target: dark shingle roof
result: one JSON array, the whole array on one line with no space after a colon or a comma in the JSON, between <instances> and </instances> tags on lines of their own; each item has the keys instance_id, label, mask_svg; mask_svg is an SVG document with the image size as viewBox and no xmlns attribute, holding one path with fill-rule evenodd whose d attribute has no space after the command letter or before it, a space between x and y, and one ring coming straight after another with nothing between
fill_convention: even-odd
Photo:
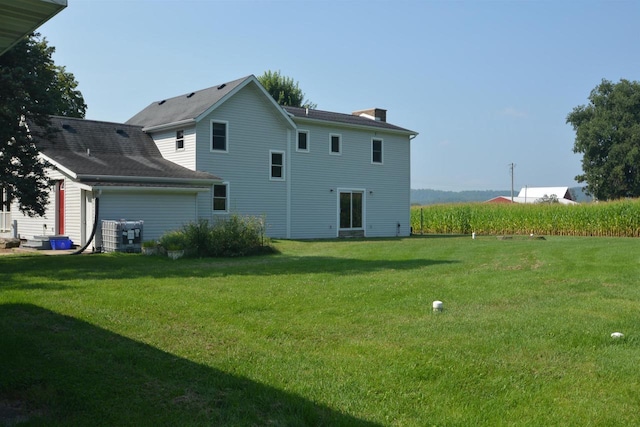
<instances>
[{"instance_id":1,"label":"dark shingle roof","mask_svg":"<svg viewBox=\"0 0 640 427\"><path fill-rule=\"evenodd\" d=\"M302 108L303 107L292 107L286 106L282 107L295 118L308 119L355 126L361 126L370 127L394 131L402 132L410 134L416 134L416 132L396 126L387 122L373 120L371 119L350 114L338 113L326 111Z\"/></svg>"},{"instance_id":2,"label":"dark shingle roof","mask_svg":"<svg viewBox=\"0 0 640 427\"><path fill-rule=\"evenodd\" d=\"M51 124L55 130L51 137L45 138L34 137L34 141L39 150L51 160L78 175L122 177L132 177L133 182L142 177L148 181L154 181L149 178L158 178L158 181L167 182L173 180L177 182L207 180L219 180L216 176L203 172L193 171L163 158L151 137L142 131L142 127L123 124L55 116L51 116ZM41 130L30 124L34 135L38 135Z\"/></svg>"},{"instance_id":3,"label":"dark shingle roof","mask_svg":"<svg viewBox=\"0 0 640 427\"><path fill-rule=\"evenodd\" d=\"M146 128L189 120L195 119L216 103L251 76L247 76L233 81L208 88L160 101L154 102L128 120L127 124L142 126Z\"/></svg>"}]
</instances>

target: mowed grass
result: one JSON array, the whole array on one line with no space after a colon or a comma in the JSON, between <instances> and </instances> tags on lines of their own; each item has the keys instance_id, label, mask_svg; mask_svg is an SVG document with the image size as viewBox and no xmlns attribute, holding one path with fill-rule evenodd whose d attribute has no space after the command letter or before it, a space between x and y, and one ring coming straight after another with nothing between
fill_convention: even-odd
<instances>
[{"instance_id":1,"label":"mowed grass","mask_svg":"<svg viewBox=\"0 0 640 427\"><path fill-rule=\"evenodd\" d=\"M376 425L405 426L444 425L640 425L640 243L637 239L549 237L545 240L429 236L400 239L274 242L279 254L239 259L170 259L124 254L77 256L0 256L0 407L13 407L26 422L54 425ZM443 300L444 312L432 313L433 300ZM626 335L615 341L609 335L616 330Z\"/></svg>"}]
</instances>

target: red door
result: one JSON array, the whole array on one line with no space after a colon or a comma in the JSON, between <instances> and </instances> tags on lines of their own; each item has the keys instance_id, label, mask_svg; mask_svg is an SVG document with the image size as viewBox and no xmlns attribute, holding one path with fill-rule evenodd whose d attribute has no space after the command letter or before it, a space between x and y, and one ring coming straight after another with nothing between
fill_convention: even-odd
<instances>
[{"instance_id":1,"label":"red door","mask_svg":"<svg viewBox=\"0 0 640 427\"><path fill-rule=\"evenodd\" d=\"M59 181L57 184L57 235L63 235L65 231L64 230L65 218L64 213L65 209L64 186L64 181Z\"/></svg>"}]
</instances>

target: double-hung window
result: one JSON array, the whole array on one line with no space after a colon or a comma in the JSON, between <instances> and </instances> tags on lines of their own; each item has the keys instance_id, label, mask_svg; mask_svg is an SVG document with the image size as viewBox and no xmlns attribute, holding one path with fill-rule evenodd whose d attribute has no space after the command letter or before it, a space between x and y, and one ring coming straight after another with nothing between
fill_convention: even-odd
<instances>
[{"instance_id":1,"label":"double-hung window","mask_svg":"<svg viewBox=\"0 0 640 427\"><path fill-rule=\"evenodd\" d=\"M302 152L309 152L309 132L307 131L298 131L297 136L297 151Z\"/></svg>"},{"instance_id":2,"label":"double-hung window","mask_svg":"<svg viewBox=\"0 0 640 427\"><path fill-rule=\"evenodd\" d=\"M215 184L213 191L213 211L216 213L228 213L228 183L223 183L221 184Z\"/></svg>"},{"instance_id":3,"label":"double-hung window","mask_svg":"<svg viewBox=\"0 0 640 427\"><path fill-rule=\"evenodd\" d=\"M212 120L211 123L211 151L215 151L228 152L228 122Z\"/></svg>"},{"instance_id":4,"label":"double-hung window","mask_svg":"<svg viewBox=\"0 0 640 427\"><path fill-rule=\"evenodd\" d=\"M184 148L184 130L177 130L176 132L176 136L175 147L176 151L185 149Z\"/></svg>"},{"instance_id":5,"label":"double-hung window","mask_svg":"<svg viewBox=\"0 0 640 427\"><path fill-rule=\"evenodd\" d=\"M270 180L285 180L285 153L282 151L270 150Z\"/></svg>"},{"instance_id":6,"label":"double-hung window","mask_svg":"<svg viewBox=\"0 0 640 427\"><path fill-rule=\"evenodd\" d=\"M383 143L382 139L372 139L372 153L371 162L374 164L383 164Z\"/></svg>"},{"instance_id":7,"label":"double-hung window","mask_svg":"<svg viewBox=\"0 0 640 427\"><path fill-rule=\"evenodd\" d=\"M337 134L330 134L330 154L336 155L340 155L341 153L341 135Z\"/></svg>"}]
</instances>

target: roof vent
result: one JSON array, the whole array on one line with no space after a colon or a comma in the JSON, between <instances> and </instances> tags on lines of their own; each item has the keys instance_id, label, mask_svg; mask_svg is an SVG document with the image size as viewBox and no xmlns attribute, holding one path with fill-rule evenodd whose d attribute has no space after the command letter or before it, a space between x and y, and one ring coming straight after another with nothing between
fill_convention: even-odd
<instances>
[{"instance_id":1,"label":"roof vent","mask_svg":"<svg viewBox=\"0 0 640 427\"><path fill-rule=\"evenodd\" d=\"M192 92L185 97L190 98L195 94L195 93L196 92Z\"/></svg>"},{"instance_id":2,"label":"roof vent","mask_svg":"<svg viewBox=\"0 0 640 427\"><path fill-rule=\"evenodd\" d=\"M117 128L116 130L116 134L117 132L118 134L126 136L126 133L124 129Z\"/></svg>"},{"instance_id":3,"label":"roof vent","mask_svg":"<svg viewBox=\"0 0 640 427\"><path fill-rule=\"evenodd\" d=\"M72 127L69 124L65 123L63 125L62 123L62 128L66 130L70 129Z\"/></svg>"},{"instance_id":4,"label":"roof vent","mask_svg":"<svg viewBox=\"0 0 640 427\"><path fill-rule=\"evenodd\" d=\"M225 86L226 88L226 84L222 84L216 88L219 90L220 90L224 88Z\"/></svg>"},{"instance_id":5,"label":"roof vent","mask_svg":"<svg viewBox=\"0 0 640 427\"><path fill-rule=\"evenodd\" d=\"M159 102L158 101L158 105L163 105L166 101L167 100L163 100Z\"/></svg>"}]
</instances>

